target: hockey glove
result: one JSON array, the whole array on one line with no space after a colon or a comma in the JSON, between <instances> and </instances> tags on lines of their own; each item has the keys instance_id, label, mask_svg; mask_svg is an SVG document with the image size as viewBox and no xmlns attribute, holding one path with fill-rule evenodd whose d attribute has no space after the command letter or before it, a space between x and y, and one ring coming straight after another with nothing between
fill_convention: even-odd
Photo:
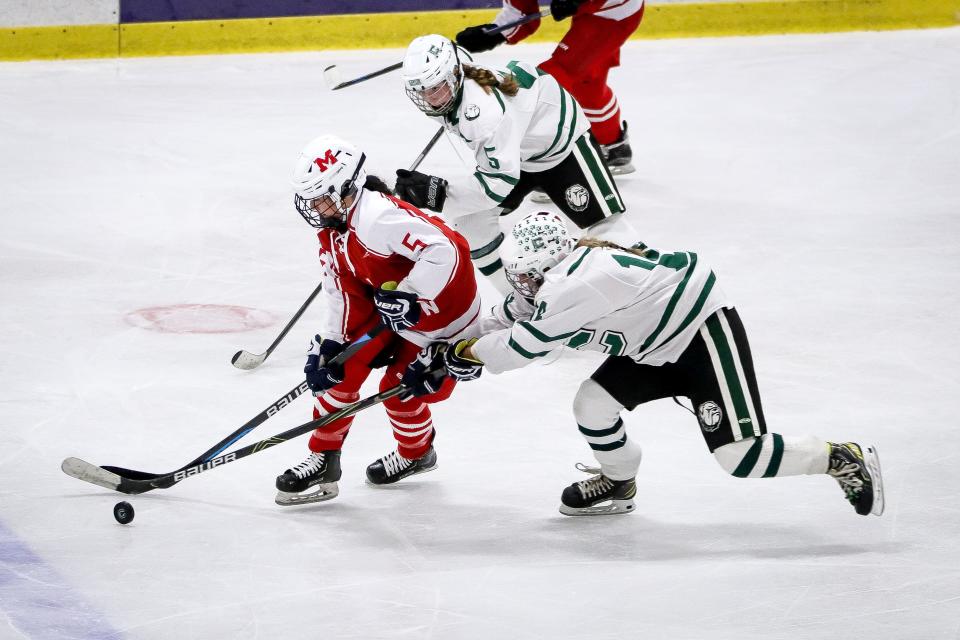
<instances>
[{"instance_id":1,"label":"hockey glove","mask_svg":"<svg viewBox=\"0 0 960 640\"><path fill-rule=\"evenodd\" d=\"M310 344L304 371L309 388L318 395L342 382L344 378L344 365L332 364L329 362L344 350L345 345L334 340L323 339L317 334Z\"/></svg>"},{"instance_id":2,"label":"hockey glove","mask_svg":"<svg viewBox=\"0 0 960 640\"><path fill-rule=\"evenodd\" d=\"M415 171L410 171L403 169L397 169L397 179L394 192L398 197L416 207L429 209L438 213L442 211L445 202L448 183L445 179Z\"/></svg>"},{"instance_id":3,"label":"hockey glove","mask_svg":"<svg viewBox=\"0 0 960 640\"><path fill-rule=\"evenodd\" d=\"M421 310L416 294L398 290L388 290L380 288L374 293L374 304L383 324L395 332L413 327L420 320Z\"/></svg>"},{"instance_id":4,"label":"hockey glove","mask_svg":"<svg viewBox=\"0 0 960 640\"><path fill-rule=\"evenodd\" d=\"M463 356L462 353L466 347L471 346L476 342L476 338L468 340L460 339L443 352L443 362L447 372L450 376L458 381L466 381L478 379L482 372L483 363L479 361Z\"/></svg>"},{"instance_id":5,"label":"hockey glove","mask_svg":"<svg viewBox=\"0 0 960 640\"><path fill-rule=\"evenodd\" d=\"M572 16L576 13L579 7L585 0L551 0L550 7L550 11L555 21L560 21Z\"/></svg>"},{"instance_id":6,"label":"hockey glove","mask_svg":"<svg viewBox=\"0 0 960 640\"><path fill-rule=\"evenodd\" d=\"M486 24L467 28L456 34L456 43L463 48L472 53L475 53L488 51L506 42L505 36L501 33L488 33L488 30L497 27L493 24Z\"/></svg>"},{"instance_id":7,"label":"hockey glove","mask_svg":"<svg viewBox=\"0 0 960 640\"><path fill-rule=\"evenodd\" d=\"M439 391L444 381L448 377L444 364L444 353L448 347L447 343L437 342L421 349L416 358L407 367L402 378L402 384L410 389L405 397L430 395Z\"/></svg>"}]
</instances>

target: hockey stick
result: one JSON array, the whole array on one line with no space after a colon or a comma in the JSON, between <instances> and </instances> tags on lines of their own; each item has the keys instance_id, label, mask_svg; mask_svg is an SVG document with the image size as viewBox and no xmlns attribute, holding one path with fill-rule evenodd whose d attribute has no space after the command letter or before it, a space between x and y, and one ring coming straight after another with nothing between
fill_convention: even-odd
<instances>
[{"instance_id":1,"label":"hockey stick","mask_svg":"<svg viewBox=\"0 0 960 640\"><path fill-rule=\"evenodd\" d=\"M282 443L340 419L351 416L408 390L404 385L400 384L351 404L335 412L303 424L237 450L210 458L199 464L192 465L164 474L154 474L109 466L97 466L77 458L71 457L64 460L61 467L66 474L81 480L109 489L128 494L138 494L160 488L166 489L187 478L240 459Z\"/></svg>"},{"instance_id":2,"label":"hockey stick","mask_svg":"<svg viewBox=\"0 0 960 640\"><path fill-rule=\"evenodd\" d=\"M245 370L251 370L261 365L269 356L303 314L306 309L312 302L322 289L322 284L321 282L297 311L278 336L263 354L253 354L244 350L239 351L232 357L231 362L235 367Z\"/></svg>"},{"instance_id":3,"label":"hockey stick","mask_svg":"<svg viewBox=\"0 0 960 640\"><path fill-rule=\"evenodd\" d=\"M327 66L323 72L325 83L330 90L337 90L348 87L402 68L402 61L373 72L344 82L336 65ZM487 30L486 34L495 34L503 32L531 21L549 16L551 12L547 9L537 13L527 14L515 21Z\"/></svg>"},{"instance_id":4,"label":"hockey stick","mask_svg":"<svg viewBox=\"0 0 960 640\"><path fill-rule=\"evenodd\" d=\"M441 126L432 137L420 154L414 161L410 167L409 171L415 171L425 158L430 151L435 145L442 135L445 127Z\"/></svg>"},{"instance_id":5,"label":"hockey stick","mask_svg":"<svg viewBox=\"0 0 960 640\"><path fill-rule=\"evenodd\" d=\"M177 472L205 463L221 453L289 404L298 397L309 390L307 382L303 381L260 413L195 459L182 466ZM331 360L331 364L342 364L358 351L371 339L375 337L386 328L382 325L378 325L367 334L350 344L346 349ZM100 468L108 472L146 481L154 480L163 476L163 474L155 474L126 469L107 465ZM68 462L76 458L68 458L61 464L64 472L75 477L80 477L68 470Z\"/></svg>"}]
</instances>

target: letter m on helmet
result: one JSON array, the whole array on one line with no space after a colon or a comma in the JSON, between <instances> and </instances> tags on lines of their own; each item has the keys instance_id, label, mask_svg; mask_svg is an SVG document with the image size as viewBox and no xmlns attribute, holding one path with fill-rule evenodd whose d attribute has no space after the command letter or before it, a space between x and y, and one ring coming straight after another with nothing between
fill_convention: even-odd
<instances>
[{"instance_id":1,"label":"letter m on helmet","mask_svg":"<svg viewBox=\"0 0 960 640\"><path fill-rule=\"evenodd\" d=\"M320 172L325 172L329 164L335 164L337 161L337 157L332 151L328 149L323 157L318 157L313 161L319 168Z\"/></svg>"}]
</instances>

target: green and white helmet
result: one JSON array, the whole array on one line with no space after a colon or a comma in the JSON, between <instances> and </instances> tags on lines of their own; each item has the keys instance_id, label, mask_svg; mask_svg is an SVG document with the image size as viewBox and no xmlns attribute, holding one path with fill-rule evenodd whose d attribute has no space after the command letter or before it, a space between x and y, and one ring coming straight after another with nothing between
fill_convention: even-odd
<instances>
[{"instance_id":1,"label":"green and white helmet","mask_svg":"<svg viewBox=\"0 0 960 640\"><path fill-rule=\"evenodd\" d=\"M454 106L463 81L463 72L456 45L449 39L440 35L432 34L415 38L409 46L403 61L400 75L407 95L420 110L430 116L440 116L450 112Z\"/></svg>"},{"instance_id":2,"label":"green and white helmet","mask_svg":"<svg viewBox=\"0 0 960 640\"><path fill-rule=\"evenodd\" d=\"M529 299L534 298L544 280L544 274L558 264L574 250L576 242L570 235L563 220L557 214L548 212L530 213L515 224L509 239L502 244L500 251L507 279L515 290L521 295Z\"/></svg>"}]
</instances>

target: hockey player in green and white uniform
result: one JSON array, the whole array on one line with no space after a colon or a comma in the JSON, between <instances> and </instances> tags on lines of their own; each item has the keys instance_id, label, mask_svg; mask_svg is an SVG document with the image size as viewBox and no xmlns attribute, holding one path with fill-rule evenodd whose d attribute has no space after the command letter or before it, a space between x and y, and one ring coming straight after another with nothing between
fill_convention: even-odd
<instances>
[{"instance_id":1,"label":"hockey player in green and white uniform","mask_svg":"<svg viewBox=\"0 0 960 640\"><path fill-rule=\"evenodd\" d=\"M814 436L788 436L767 432L747 337L736 309L717 285L714 272L693 252L660 253L641 244L628 248L586 238L575 243L556 214L535 213L519 221L501 251L508 279L516 290L481 323L482 337L446 345L433 344L422 352L410 369L429 370L443 365L452 377L464 380L477 378L484 367L494 373L519 368L563 346L611 354L581 386L574 401L574 418L600 466L594 477L575 483L563 490L561 512L570 516L628 512L634 508L635 478L642 451L627 435L620 413L654 399L681 396L691 399L705 442L721 467L734 476L755 478L827 473L836 479L859 515L880 515L885 507L881 473L876 448L827 442ZM410 385L416 377L408 369Z\"/></svg>"},{"instance_id":2,"label":"hockey player in green and white uniform","mask_svg":"<svg viewBox=\"0 0 960 640\"><path fill-rule=\"evenodd\" d=\"M591 228L594 236L619 232L614 228L628 224L618 215L626 209L596 141L590 131L590 124L576 100L550 76L527 63L512 61L503 69L486 68L468 61L465 53L444 36L430 35L417 38L411 43L404 58L401 75L407 95L418 108L466 143L474 152L476 166L471 178L452 184L442 178L414 171L397 170L396 195L416 206L443 213L468 240L475 265L505 294L510 292L497 251L503 239L497 218L514 210L533 189L541 189L579 228ZM452 208L466 213L457 217ZM608 220L600 229L593 225Z\"/></svg>"}]
</instances>

